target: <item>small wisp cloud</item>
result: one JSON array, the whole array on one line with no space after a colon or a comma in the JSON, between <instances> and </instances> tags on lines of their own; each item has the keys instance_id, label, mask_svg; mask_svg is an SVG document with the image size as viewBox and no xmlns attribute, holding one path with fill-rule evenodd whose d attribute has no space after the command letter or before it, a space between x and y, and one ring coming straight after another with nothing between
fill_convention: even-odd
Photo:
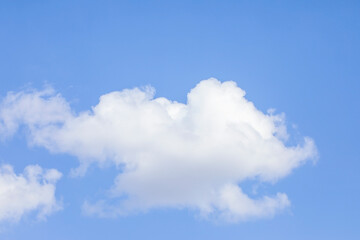
<instances>
[{"instance_id":1,"label":"small wisp cloud","mask_svg":"<svg viewBox=\"0 0 360 240\"><path fill-rule=\"evenodd\" d=\"M93 203L86 202L83 207L85 212L102 216L119 215L156 208L186 208L195 209L204 217L214 217L230 221L235 221L272 216L291 205L286 193L278 193L253 199L243 192L240 186L246 180L274 183L290 174L293 170L307 161L315 158L317 153L314 141L307 136L296 146L286 146L287 133L283 115L261 112L253 104L245 98L245 92L233 82L221 82L212 78L200 82L188 93L186 104L163 98L154 98L154 89L148 88L142 90L137 88L108 93L100 97L100 102L89 111L75 113L64 98L50 89L39 91L26 91L8 94L1 104L0 111L0 134L4 139L13 135L22 124L29 129L29 141L35 145L45 147L51 152L66 153L76 156L79 160L80 166L74 173L80 175L85 174L88 166L92 164L107 165L112 164L120 169L111 189L112 197L120 200L116 206L107 204L106 199Z\"/></svg>"},{"instance_id":2,"label":"small wisp cloud","mask_svg":"<svg viewBox=\"0 0 360 240\"><path fill-rule=\"evenodd\" d=\"M61 203L55 198L55 184L61 177L61 173L54 169L45 170L36 165L30 165L26 167L23 174L16 174L14 171L12 166L8 165L2 165L0 168L0 223L5 221L16 222L20 220L26 214L36 211L38 219L43 219L52 213L61 209Z\"/></svg>"}]
</instances>

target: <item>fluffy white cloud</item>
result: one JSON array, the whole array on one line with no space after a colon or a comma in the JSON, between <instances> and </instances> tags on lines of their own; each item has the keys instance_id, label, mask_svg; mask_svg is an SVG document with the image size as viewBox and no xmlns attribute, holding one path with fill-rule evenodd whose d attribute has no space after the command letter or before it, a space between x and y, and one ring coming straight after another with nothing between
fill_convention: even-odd
<instances>
[{"instance_id":1,"label":"fluffy white cloud","mask_svg":"<svg viewBox=\"0 0 360 240\"><path fill-rule=\"evenodd\" d=\"M0 167L0 222L7 221L19 221L24 214L34 211L38 211L38 218L42 219L53 212L58 210L62 207L55 198L55 182L61 177L61 173L54 169L44 170L40 167L36 165L31 165L26 167L23 174L15 175L13 168L9 165L4 165Z\"/></svg>"},{"instance_id":2,"label":"fluffy white cloud","mask_svg":"<svg viewBox=\"0 0 360 240\"><path fill-rule=\"evenodd\" d=\"M151 87L143 90L136 88L107 94L100 97L100 102L90 111L74 114L65 100L51 91L9 93L3 102L0 111L0 132L9 135L15 132L20 124L28 125L32 144L43 146L53 152L63 152L77 156L81 163L77 173L84 174L89 164L96 162L101 165L112 163L121 169L112 188L112 196L123 200L116 208L105 206L102 201L93 205L86 203L84 209L91 213L105 214L107 208L110 212L120 214L136 210L143 210L156 207L186 207L198 209L203 216L215 215L233 221L255 217L263 217L270 216L290 205L287 195L280 193L271 197L267 196L257 199L251 199L238 187L241 182L249 179L264 182L274 182L290 173L295 168L316 156L316 148L313 141L306 137L303 142L296 146L286 146L287 133L283 115L275 115L271 112L264 114L245 98L245 92L237 86L235 82L219 82L216 78L202 81L188 93L187 104L180 103L163 98L154 98L154 91Z\"/></svg>"}]
</instances>

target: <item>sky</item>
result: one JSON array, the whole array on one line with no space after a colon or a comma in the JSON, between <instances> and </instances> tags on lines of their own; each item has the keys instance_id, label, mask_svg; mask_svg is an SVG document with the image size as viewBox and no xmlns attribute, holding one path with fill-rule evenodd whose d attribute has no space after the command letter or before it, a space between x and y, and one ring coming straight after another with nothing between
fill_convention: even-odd
<instances>
[{"instance_id":1,"label":"sky","mask_svg":"<svg viewBox=\"0 0 360 240\"><path fill-rule=\"evenodd\" d=\"M360 234L359 216L360 186L360 149L359 144L360 92L360 4L356 1L60 1L5 1L0 2L0 239L188 239L357 239Z\"/></svg>"}]
</instances>

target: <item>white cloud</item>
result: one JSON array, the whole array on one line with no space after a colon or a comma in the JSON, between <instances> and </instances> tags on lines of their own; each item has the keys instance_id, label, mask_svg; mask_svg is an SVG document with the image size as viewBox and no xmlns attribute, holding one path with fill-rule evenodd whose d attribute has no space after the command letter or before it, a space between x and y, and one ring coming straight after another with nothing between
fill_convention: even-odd
<instances>
[{"instance_id":1,"label":"white cloud","mask_svg":"<svg viewBox=\"0 0 360 240\"><path fill-rule=\"evenodd\" d=\"M39 219L43 219L54 211L61 209L61 207L55 197L55 182L61 177L61 173L54 169L44 170L40 167L36 165L30 165L26 167L23 174L15 175L13 168L9 165L2 165L0 168L0 222L7 221L18 221L27 213L34 211L38 212L37 216Z\"/></svg>"},{"instance_id":2,"label":"white cloud","mask_svg":"<svg viewBox=\"0 0 360 240\"><path fill-rule=\"evenodd\" d=\"M286 195L281 192L272 197L266 196L259 199L251 199L238 187L242 181L250 179L262 182L274 182L288 175L295 168L316 156L316 148L312 139L305 137L302 144L295 146L286 146L287 134L283 115L274 115L273 111L264 114L245 98L245 92L237 86L235 82L220 82L215 79L203 80L189 92L187 103L183 104L163 98L153 98L154 90L150 88L143 90L137 88L114 92L101 96L99 104L90 111L73 114L68 103L59 95L55 95L52 91L9 93L3 102L0 111L0 133L12 135L21 123L29 127L29 138L33 144L45 147L51 151L68 153L78 157L81 163L77 173L84 174L89 163L97 163L101 165L112 163L120 168L121 172L117 177L111 191L113 196L123 200L115 209L111 208L111 212L119 214L159 207L185 207L198 209L203 216L217 215L231 221L270 216L290 205ZM84 209L92 213L105 214L106 208L102 202L93 205L86 203Z\"/></svg>"}]
</instances>

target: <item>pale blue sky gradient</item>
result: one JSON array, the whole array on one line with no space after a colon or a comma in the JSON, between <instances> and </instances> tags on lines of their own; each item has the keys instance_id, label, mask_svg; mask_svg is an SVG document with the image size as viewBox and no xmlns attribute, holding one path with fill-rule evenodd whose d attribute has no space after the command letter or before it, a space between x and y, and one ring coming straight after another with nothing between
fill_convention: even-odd
<instances>
[{"instance_id":1,"label":"pale blue sky gradient","mask_svg":"<svg viewBox=\"0 0 360 240\"><path fill-rule=\"evenodd\" d=\"M86 176L81 178L69 178L69 171L78 165L78 160L68 155L53 155L42 148L27 147L25 134L20 133L0 144L0 162L14 165L16 172L21 172L26 165L38 164L45 168L57 168L65 175L57 184L57 195L63 199L64 209L49 216L46 221L37 222L30 216L15 224L5 225L6 230L0 233L0 239L68 239L269 239L358 239L360 235L360 185L360 129L359 125L360 113L360 1L134 1L5 1L0 2L0 96L4 97L8 91L16 91L30 87L42 88L47 83L68 99L76 111L86 110L97 103L100 95L113 91L139 86L151 85L156 88L156 95L182 102L186 101L186 93L201 80L214 77L222 81L234 80L247 93L247 97L260 109L276 108L278 112L285 112L290 131L294 136L310 136L315 140L319 153L319 159L315 165L308 163L274 185L263 186L263 193L286 192L292 204L288 211L269 219L232 224L216 224L196 218L194 211L167 209L112 219L82 216L81 207L84 200L96 200L111 186L116 173L115 169L91 168ZM291 130L291 124L297 124L297 130Z\"/></svg>"}]
</instances>

